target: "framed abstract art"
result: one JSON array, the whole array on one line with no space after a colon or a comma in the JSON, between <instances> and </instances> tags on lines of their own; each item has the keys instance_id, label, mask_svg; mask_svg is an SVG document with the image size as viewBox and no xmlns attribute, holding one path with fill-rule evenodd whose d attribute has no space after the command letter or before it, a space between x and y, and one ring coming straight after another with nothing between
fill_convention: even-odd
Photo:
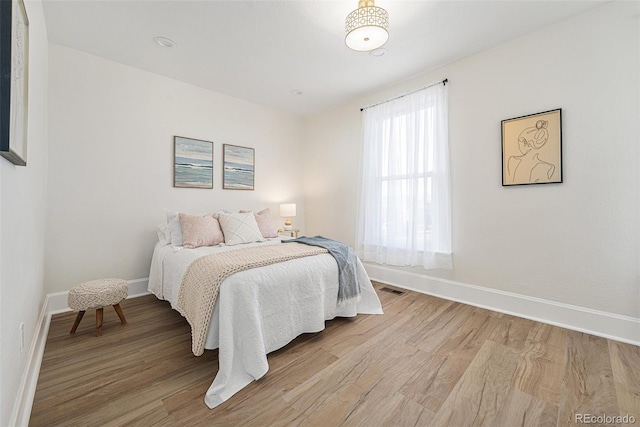
<instances>
[{"instance_id":1,"label":"framed abstract art","mask_svg":"<svg viewBox=\"0 0 640 427\"><path fill-rule=\"evenodd\" d=\"M198 188L213 189L213 142L206 141L183 137L174 136L174 187L187 188Z\"/></svg>"},{"instance_id":2,"label":"framed abstract art","mask_svg":"<svg viewBox=\"0 0 640 427\"><path fill-rule=\"evenodd\" d=\"M248 190L254 190L255 164L255 152L253 148L224 144L223 147L223 189Z\"/></svg>"},{"instance_id":3,"label":"framed abstract art","mask_svg":"<svg viewBox=\"0 0 640 427\"><path fill-rule=\"evenodd\" d=\"M26 166L27 154L28 80L29 50L29 24L23 0L0 1L0 154L15 165Z\"/></svg>"},{"instance_id":4,"label":"framed abstract art","mask_svg":"<svg viewBox=\"0 0 640 427\"><path fill-rule=\"evenodd\" d=\"M557 109L510 119L502 120L502 186L537 184L558 183L563 182L562 167L562 118L561 109Z\"/></svg>"}]
</instances>

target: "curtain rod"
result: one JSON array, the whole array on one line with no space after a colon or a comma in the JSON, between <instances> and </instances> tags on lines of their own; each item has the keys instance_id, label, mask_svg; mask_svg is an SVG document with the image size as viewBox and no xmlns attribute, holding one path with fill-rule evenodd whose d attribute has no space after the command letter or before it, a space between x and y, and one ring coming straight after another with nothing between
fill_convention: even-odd
<instances>
[{"instance_id":1,"label":"curtain rod","mask_svg":"<svg viewBox=\"0 0 640 427\"><path fill-rule=\"evenodd\" d=\"M435 83L407 93L398 96L387 100L366 106L361 108L360 111L364 111L366 109L388 102L407 96L433 86L440 84L446 85L447 82L448 84L448 80L446 77L443 81Z\"/></svg>"}]
</instances>

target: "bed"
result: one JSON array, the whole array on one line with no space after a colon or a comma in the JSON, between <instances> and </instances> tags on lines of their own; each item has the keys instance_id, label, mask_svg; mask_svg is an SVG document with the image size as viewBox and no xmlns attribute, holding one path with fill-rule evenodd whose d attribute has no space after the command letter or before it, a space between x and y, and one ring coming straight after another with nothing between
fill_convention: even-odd
<instances>
[{"instance_id":1,"label":"bed","mask_svg":"<svg viewBox=\"0 0 640 427\"><path fill-rule=\"evenodd\" d=\"M269 368L266 354L283 347L302 333L318 332L324 329L325 321L337 317L352 317L358 314L382 314L381 304L362 264L357 260L357 273L362 291L361 300L344 305L337 305L338 285L338 268L335 259L330 254L321 254L286 261L238 272L223 280L212 314L204 345L205 349L219 349L219 368L216 376L205 395L205 402L209 408L214 408L254 381L265 375ZM233 250L243 250L237 246L211 246L192 249L175 250L171 245L162 245L159 241L154 248L149 277L149 291L160 299L170 301L172 308L177 309L178 297L183 276L189 265L197 259L210 254ZM278 237L263 242L240 245L246 247L284 244Z\"/></svg>"}]
</instances>

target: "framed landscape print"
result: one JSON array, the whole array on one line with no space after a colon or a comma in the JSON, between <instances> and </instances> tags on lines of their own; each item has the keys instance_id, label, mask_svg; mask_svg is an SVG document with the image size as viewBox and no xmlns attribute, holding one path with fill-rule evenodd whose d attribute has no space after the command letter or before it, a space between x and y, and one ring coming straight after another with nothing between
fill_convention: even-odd
<instances>
[{"instance_id":1,"label":"framed landscape print","mask_svg":"<svg viewBox=\"0 0 640 427\"><path fill-rule=\"evenodd\" d=\"M174 187L189 188L198 188L213 189L213 142L212 142L176 136L174 138Z\"/></svg>"},{"instance_id":2,"label":"framed landscape print","mask_svg":"<svg viewBox=\"0 0 640 427\"><path fill-rule=\"evenodd\" d=\"M253 148L250 148L224 144L223 149L223 189L250 190L254 190L254 181L255 153Z\"/></svg>"},{"instance_id":3,"label":"framed landscape print","mask_svg":"<svg viewBox=\"0 0 640 427\"><path fill-rule=\"evenodd\" d=\"M502 186L536 184L561 183L563 179L562 172L562 130L561 109L557 109L510 119L502 121Z\"/></svg>"},{"instance_id":4,"label":"framed landscape print","mask_svg":"<svg viewBox=\"0 0 640 427\"><path fill-rule=\"evenodd\" d=\"M5 0L0 2L0 155L17 165L26 166L27 154L27 122L29 35L29 24L23 0Z\"/></svg>"}]
</instances>

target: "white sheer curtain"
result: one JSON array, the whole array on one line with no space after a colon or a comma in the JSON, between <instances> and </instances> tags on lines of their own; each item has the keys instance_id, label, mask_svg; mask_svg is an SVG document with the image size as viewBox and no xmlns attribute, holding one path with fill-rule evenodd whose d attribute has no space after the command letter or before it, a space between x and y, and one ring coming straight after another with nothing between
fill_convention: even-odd
<instances>
[{"instance_id":1,"label":"white sheer curtain","mask_svg":"<svg viewBox=\"0 0 640 427\"><path fill-rule=\"evenodd\" d=\"M363 141L357 245L360 258L382 264L406 266L422 266L427 269L438 268L452 268L451 251L451 224L447 89L446 84L438 84L419 91L363 110Z\"/></svg>"}]
</instances>

